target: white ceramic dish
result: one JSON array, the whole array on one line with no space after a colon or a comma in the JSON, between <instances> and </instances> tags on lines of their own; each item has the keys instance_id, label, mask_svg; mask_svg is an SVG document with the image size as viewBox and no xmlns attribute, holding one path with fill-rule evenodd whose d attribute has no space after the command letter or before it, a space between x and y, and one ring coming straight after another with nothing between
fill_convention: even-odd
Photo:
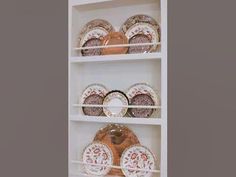
<instances>
[{"instance_id":1,"label":"white ceramic dish","mask_svg":"<svg viewBox=\"0 0 236 177\"><path fill-rule=\"evenodd\" d=\"M113 155L111 149L106 145L99 142L94 142L90 144L84 149L83 156L83 161L84 163L88 163L89 165L84 165L85 170L89 175L93 175L102 176L108 174L110 170L110 167L113 163ZM90 165L91 164L96 164L94 165Z\"/></svg>"},{"instance_id":2,"label":"white ceramic dish","mask_svg":"<svg viewBox=\"0 0 236 177\"><path fill-rule=\"evenodd\" d=\"M120 163L121 167L122 167L122 171L126 177L150 177L152 176L152 172L148 171L148 170L153 170L154 170L156 165L156 161L154 156L152 152L146 147L141 145L135 145L128 148L123 152ZM140 169L143 171L134 170L130 170L133 169ZM130 168L128 169L125 168ZM147 170L147 171L146 171L143 170Z\"/></svg>"},{"instance_id":3,"label":"white ceramic dish","mask_svg":"<svg viewBox=\"0 0 236 177\"><path fill-rule=\"evenodd\" d=\"M123 107L123 106L127 106L129 103L128 99L125 94L120 91L112 91L108 93L104 99L103 103L106 107L103 108L103 112L104 112L106 116L111 117L123 117L126 113L128 109L127 107Z\"/></svg>"}]
</instances>

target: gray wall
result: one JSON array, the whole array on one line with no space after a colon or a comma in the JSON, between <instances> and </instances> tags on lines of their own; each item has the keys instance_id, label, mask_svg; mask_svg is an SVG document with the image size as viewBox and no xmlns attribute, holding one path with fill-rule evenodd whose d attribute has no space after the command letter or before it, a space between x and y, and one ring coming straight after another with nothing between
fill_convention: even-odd
<instances>
[{"instance_id":1,"label":"gray wall","mask_svg":"<svg viewBox=\"0 0 236 177\"><path fill-rule=\"evenodd\" d=\"M0 7L0 106L0 177L67 177L67 58L67 0L1 0ZM235 92L236 88L235 69L236 64L235 53L235 25L233 17L235 17L235 2L228 0L169 0L169 144L169 177L231 177L235 176L235 122Z\"/></svg>"}]
</instances>

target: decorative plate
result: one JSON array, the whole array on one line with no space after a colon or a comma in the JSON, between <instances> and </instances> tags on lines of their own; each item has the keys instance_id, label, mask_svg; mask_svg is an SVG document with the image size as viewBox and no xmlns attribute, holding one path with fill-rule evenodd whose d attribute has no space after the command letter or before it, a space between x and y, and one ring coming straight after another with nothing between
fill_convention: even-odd
<instances>
[{"instance_id":1,"label":"decorative plate","mask_svg":"<svg viewBox=\"0 0 236 177\"><path fill-rule=\"evenodd\" d=\"M159 35L156 29L151 25L147 23L137 23L129 28L125 34L128 39L130 44L141 43L155 43L159 42ZM144 45L142 46L130 46L128 52L129 53L148 53L156 50L158 45Z\"/></svg>"},{"instance_id":2,"label":"decorative plate","mask_svg":"<svg viewBox=\"0 0 236 177\"><path fill-rule=\"evenodd\" d=\"M128 109L127 107L121 107L123 106L127 106L129 102L127 97L123 92L119 91L112 91L108 93L104 99L103 104L104 105L109 106L107 107L103 107L103 112L104 112L106 116L111 117L123 117L126 113Z\"/></svg>"},{"instance_id":3,"label":"decorative plate","mask_svg":"<svg viewBox=\"0 0 236 177\"><path fill-rule=\"evenodd\" d=\"M94 84L90 85L83 91L81 99L81 104L87 104L102 105L105 96L108 92L107 88L104 86L100 84ZM82 107L82 109L85 115L94 116L98 116L102 114L103 112L103 111L102 107Z\"/></svg>"},{"instance_id":4,"label":"decorative plate","mask_svg":"<svg viewBox=\"0 0 236 177\"><path fill-rule=\"evenodd\" d=\"M127 96L131 105L141 105L152 106L156 106L160 105L160 100L158 95L152 87L147 84L143 83L138 83L131 86L126 93ZM141 108L133 108L129 109L129 114L134 117L150 117L154 110L155 109Z\"/></svg>"},{"instance_id":5,"label":"decorative plate","mask_svg":"<svg viewBox=\"0 0 236 177\"><path fill-rule=\"evenodd\" d=\"M102 38L108 34L110 32L114 31L114 29L110 23L105 20L100 19L96 19L87 23L83 28L80 33L79 37L79 41L78 46L81 47L82 47L101 46L102 42ZM101 49L97 48L98 49L87 49L81 50L81 54L84 56L88 56L99 55L101 54Z\"/></svg>"},{"instance_id":6,"label":"decorative plate","mask_svg":"<svg viewBox=\"0 0 236 177\"><path fill-rule=\"evenodd\" d=\"M137 169L146 170L154 170L155 168L155 158L152 152L146 147L139 145L135 145L128 148L123 152L120 163L123 172L125 176L130 177L150 177L152 176L152 172L146 171L140 171L136 170ZM136 169L135 170L133 170L132 169Z\"/></svg>"},{"instance_id":7,"label":"decorative plate","mask_svg":"<svg viewBox=\"0 0 236 177\"><path fill-rule=\"evenodd\" d=\"M125 149L133 145L139 144L140 143L137 136L136 136L134 132L127 127L123 125L117 124L110 124L105 127L101 129L97 132L95 138L94 136L94 141L98 141L106 144L110 147L113 153L113 161L114 165L120 166L120 159ZM123 174L121 170L120 169L116 169L112 168L108 175L112 175L123 176Z\"/></svg>"},{"instance_id":8,"label":"decorative plate","mask_svg":"<svg viewBox=\"0 0 236 177\"><path fill-rule=\"evenodd\" d=\"M119 32L112 32L110 33L103 38L102 44L103 46L110 45L127 44L128 44L128 40L126 36L123 33ZM103 48L101 53L103 54L101 55L118 54L123 54L127 53L128 47L111 47L109 48Z\"/></svg>"},{"instance_id":9,"label":"decorative plate","mask_svg":"<svg viewBox=\"0 0 236 177\"><path fill-rule=\"evenodd\" d=\"M160 27L158 23L157 23L155 19L147 15L141 14L137 15L136 15L129 17L121 27L120 30L121 32L126 33L129 28L134 25L138 23L147 23L155 27L155 28L158 32L159 34L160 28Z\"/></svg>"},{"instance_id":10,"label":"decorative plate","mask_svg":"<svg viewBox=\"0 0 236 177\"><path fill-rule=\"evenodd\" d=\"M135 95L131 100L131 105L141 105L150 106L154 106L154 102L152 98L147 94L137 94L139 95ZM129 112L132 116L133 117L138 117L147 118L151 116L154 110L153 109L141 108L131 108L130 107Z\"/></svg>"},{"instance_id":11,"label":"decorative plate","mask_svg":"<svg viewBox=\"0 0 236 177\"><path fill-rule=\"evenodd\" d=\"M124 33L128 39L130 44L141 43L155 43L160 41L160 27L158 23L151 17L147 15L136 15L127 19L125 23L121 27L120 31ZM135 46L129 47L128 53L143 53L156 51L158 47L158 45L154 45L150 46Z\"/></svg>"},{"instance_id":12,"label":"decorative plate","mask_svg":"<svg viewBox=\"0 0 236 177\"><path fill-rule=\"evenodd\" d=\"M83 153L83 162L88 164L84 165L85 170L88 174L101 176L105 175L109 172L111 168L108 166L111 166L113 163L113 157L111 149L107 145L97 142L93 142L95 143L92 143L86 147ZM96 164L94 165L89 165L91 164ZM105 166L100 166L103 165Z\"/></svg>"}]
</instances>

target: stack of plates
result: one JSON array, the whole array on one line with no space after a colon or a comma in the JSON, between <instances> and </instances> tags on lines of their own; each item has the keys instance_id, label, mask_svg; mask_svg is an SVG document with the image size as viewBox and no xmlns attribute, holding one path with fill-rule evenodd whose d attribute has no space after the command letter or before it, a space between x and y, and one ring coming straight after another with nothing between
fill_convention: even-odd
<instances>
[{"instance_id":1,"label":"stack of plates","mask_svg":"<svg viewBox=\"0 0 236 177\"><path fill-rule=\"evenodd\" d=\"M136 15L127 19L126 21L121 27L120 31L124 33L128 39L130 44L141 43L158 43L160 40L160 27L156 21L151 17L147 15ZM141 46L135 46L129 47L128 53L146 53L153 52L157 50L157 45L145 45Z\"/></svg>"}]
</instances>

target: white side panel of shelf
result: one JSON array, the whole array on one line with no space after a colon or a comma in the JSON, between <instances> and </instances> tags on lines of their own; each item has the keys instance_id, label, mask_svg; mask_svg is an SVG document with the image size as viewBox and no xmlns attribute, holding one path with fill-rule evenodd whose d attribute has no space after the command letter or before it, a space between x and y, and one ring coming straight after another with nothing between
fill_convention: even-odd
<instances>
[{"instance_id":1,"label":"white side panel of shelf","mask_svg":"<svg viewBox=\"0 0 236 177\"><path fill-rule=\"evenodd\" d=\"M168 63L167 62L167 0L161 0L161 22L162 34L161 38L162 44L162 56L161 69L162 67L161 74L161 84L162 90L161 94L162 100L162 107L161 111L162 119L163 123L161 129L161 177L166 177L168 176L167 171L167 163L168 165L167 158L167 149L168 143L167 145L168 140L167 131L167 99L168 101L167 93L168 89L167 84L168 79L167 74Z\"/></svg>"}]
</instances>

